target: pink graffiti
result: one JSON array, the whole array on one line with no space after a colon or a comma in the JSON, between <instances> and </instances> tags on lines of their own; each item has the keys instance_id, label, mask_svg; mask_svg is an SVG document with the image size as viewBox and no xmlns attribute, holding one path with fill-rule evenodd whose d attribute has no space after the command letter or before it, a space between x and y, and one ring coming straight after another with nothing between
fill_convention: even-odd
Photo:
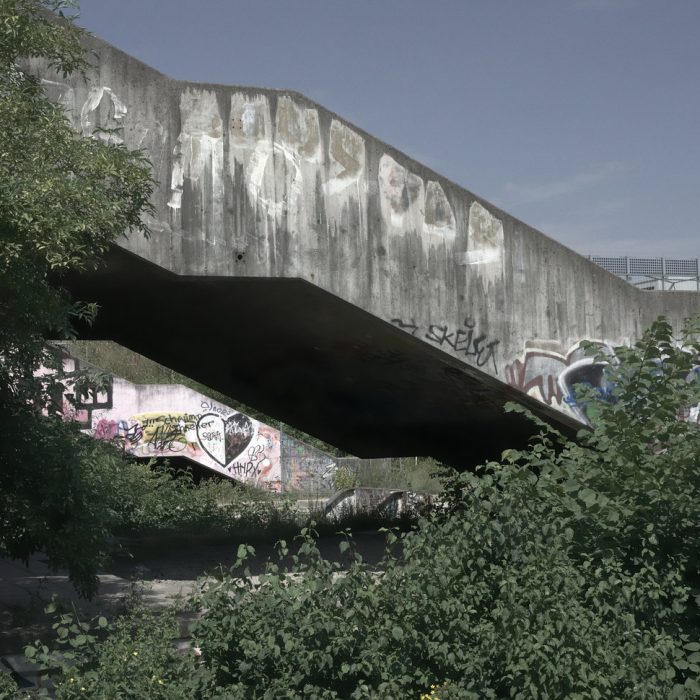
<instances>
[{"instance_id":1,"label":"pink graffiti","mask_svg":"<svg viewBox=\"0 0 700 700\"><path fill-rule=\"evenodd\" d=\"M88 413L85 409L76 409L75 406L64 397L62 399L62 407L61 411L62 419L67 422L70 421L74 421L84 423L88 422L89 418Z\"/></svg>"},{"instance_id":2,"label":"pink graffiti","mask_svg":"<svg viewBox=\"0 0 700 700\"><path fill-rule=\"evenodd\" d=\"M97 423L94 429L93 436L95 439L102 440L113 440L117 437L118 431L118 423L114 420L100 419Z\"/></svg>"}]
</instances>

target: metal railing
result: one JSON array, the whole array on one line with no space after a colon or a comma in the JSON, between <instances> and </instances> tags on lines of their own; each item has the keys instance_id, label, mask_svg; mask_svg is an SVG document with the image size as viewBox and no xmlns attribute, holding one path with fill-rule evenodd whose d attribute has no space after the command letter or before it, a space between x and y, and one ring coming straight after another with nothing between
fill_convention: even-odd
<instances>
[{"instance_id":1,"label":"metal railing","mask_svg":"<svg viewBox=\"0 0 700 700\"><path fill-rule=\"evenodd\" d=\"M642 258L627 257L613 257L589 255L588 259L612 273L625 279L632 284L642 289L651 290L682 291L700 291L700 265L698 259Z\"/></svg>"}]
</instances>

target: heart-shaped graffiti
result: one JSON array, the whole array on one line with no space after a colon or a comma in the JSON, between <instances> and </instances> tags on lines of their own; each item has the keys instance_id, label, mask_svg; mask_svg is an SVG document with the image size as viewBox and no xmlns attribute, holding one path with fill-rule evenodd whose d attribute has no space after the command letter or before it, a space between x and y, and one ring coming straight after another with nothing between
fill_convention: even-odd
<instances>
[{"instance_id":1,"label":"heart-shaped graffiti","mask_svg":"<svg viewBox=\"0 0 700 700\"><path fill-rule=\"evenodd\" d=\"M254 429L251 420L243 414L235 413L225 418L215 413L200 414L196 428L198 441L206 453L221 466L226 467L247 448L253 437Z\"/></svg>"}]
</instances>

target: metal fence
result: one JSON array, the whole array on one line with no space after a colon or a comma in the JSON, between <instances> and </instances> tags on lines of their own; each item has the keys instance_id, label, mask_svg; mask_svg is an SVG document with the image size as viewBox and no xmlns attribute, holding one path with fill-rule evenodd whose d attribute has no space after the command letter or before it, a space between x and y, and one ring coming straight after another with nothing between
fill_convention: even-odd
<instances>
[{"instance_id":1,"label":"metal fence","mask_svg":"<svg viewBox=\"0 0 700 700\"><path fill-rule=\"evenodd\" d=\"M626 257L587 256L590 260L610 272L625 279L632 284L642 289L675 291L679 290L692 291L700 291L700 267L698 259L641 258Z\"/></svg>"}]
</instances>

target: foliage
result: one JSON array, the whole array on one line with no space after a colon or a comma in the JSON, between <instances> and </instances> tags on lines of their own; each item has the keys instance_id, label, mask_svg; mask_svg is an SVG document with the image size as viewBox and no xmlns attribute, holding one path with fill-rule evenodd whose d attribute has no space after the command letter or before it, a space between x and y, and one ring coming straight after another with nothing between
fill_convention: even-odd
<instances>
[{"instance_id":1,"label":"foliage","mask_svg":"<svg viewBox=\"0 0 700 700\"><path fill-rule=\"evenodd\" d=\"M446 682L440 685L432 684L428 693L421 693L420 700L448 700L450 696L449 684Z\"/></svg>"},{"instance_id":2,"label":"foliage","mask_svg":"<svg viewBox=\"0 0 700 700\"><path fill-rule=\"evenodd\" d=\"M690 327L680 341L686 351L678 349L667 323L659 321L634 348L617 348L618 363L607 368L611 402L580 391L580 399L588 401L593 430L581 434L579 443L567 442L544 426L527 452L508 452L503 462L486 465L479 474L456 475L447 490L448 511L402 539L403 560L387 559L377 583L368 571L358 566L344 578L334 578L328 564L313 558L299 585L288 585L277 577L260 583L255 596L247 595L233 578L210 592L199 640L217 686L238 689L240 697L265 697L261 689L276 681L280 698L301 692L319 697L403 697L447 680L456 697L578 697L663 698L693 696L697 692L698 654L695 592L697 539L699 434L695 426L677 417L700 398L692 370L698 348ZM227 632L226 619L237 619L235 636ZM274 630L260 643L261 629ZM254 640L234 646L234 639Z\"/></svg>"},{"instance_id":3,"label":"foliage","mask_svg":"<svg viewBox=\"0 0 700 700\"><path fill-rule=\"evenodd\" d=\"M356 486L438 493L442 487L438 476L441 471L442 465L435 459L423 457L404 457L400 458L386 458L370 459L347 458L339 461L333 480L334 489L339 490Z\"/></svg>"},{"instance_id":4,"label":"foliage","mask_svg":"<svg viewBox=\"0 0 700 700\"><path fill-rule=\"evenodd\" d=\"M291 538L313 519L317 531L324 535L334 535L339 528L357 530L375 529L390 523L407 530L417 519L412 511L397 518L376 509L344 509L341 514L325 512L325 501L315 510L299 509L290 498L245 484L210 478L194 484L189 473L146 464L125 462L114 476L113 486L116 520L112 530L118 535L137 538L129 547L139 546L148 549L152 543L165 546L193 540L239 543L244 542L274 542L277 538Z\"/></svg>"},{"instance_id":5,"label":"foliage","mask_svg":"<svg viewBox=\"0 0 700 700\"><path fill-rule=\"evenodd\" d=\"M699 697L700 649L697 612L697 565L699 509L697 470L700 442L697 425L681 420L700 399L694 367L698 353L694 327L689 327L678 348L667 323L658 321L634 348L616 348L617 363L607 358L608 397L580 388L579 401L585 402L592 427L572 443L535 418L539 430L528 451L510 451L475 474L453 474L445 490L445 507L404 536L388 533L389 550L378 570L370 570L354 552L350 537L340 545L349 558L346 570L320 557L310 529L302 530L302 547L289 568L286 543L279 542L280 562L270 562L264 575L254 579L244 567L254 548L240 545L238 569L206 587L199 601L204 614L192 633L202 655L194 672L178 681L192 698L416 698L420 697L499 698L659 699Z\"/></svg>"},{"instance_id":6,"label":"foliage","mask_svg":"<svg viewBox=\"0 0 700 700\"><path fill-rule=\"evenodd\" d=\"M103 617L88 621L81 620L77 613L58 610L53 604L46 610L55 613L56 648L52 651L45 645L37 643L26 648L25 655L46 667L57 669L52 696L59 700L86 698L137 700L148 698L167 700L188 700L188 678L194 671L196 658L191 650L180 654L172 642L180 635L174 609L156 613L148 610L136 596L127 612L112 622Z\"/></svg>"},{"instance_id":7,"label":"foliage","mask_svg":"<svg viewBox=\"0 0 700 700\"><path fill-rule=\"evenodd\" d=\"M332 476L333 486L336 491L342 491L357 486L357 475L354 470L344 466L338 466Z\"/></svg>"},{"instance_id":8,"label":"foliage","mask_svg":"<svg viewBox=\"0 0 700 700\"><path fill-rule=\"evenodd\" d=\"M73 301L62 285L64 275L94 268L115 238L128 230L148 233L140 215L148 209L152 186L150 167L141 154L97 139L78 137L60 107L46 99L39 81L20 67L27 57L42 58L64 76L88 67L80 41L82 32L69 19L56 17L71 4L62 1L0 0L0 255L0 410L4 435L0 452L0 555L27 558L33 551L44 550L53 566L67 565L73 579L86 594L94 590L94 573L105 552L108 515L106 475L114 470L114 458L79 438L73 429L57 420L40 420L35 407L49 404L53 379L34 377L40 366L56 367L55 356L45 348L47 338L71 337L74 318L92 319L95 306Z\"/></svg>"},{"instance_id":9,"label":"foliage","mask_svg":"<svg viewBox=\"0 0 700 700\"><path fill-rule=\"evenodd\" d=\"M419 492L439 493L442 489L442 483L439 477L443 473L444 465L432 458L428 457L419 457L412 459L403 459L402 461L406 474L406 488Z\"/></svg>"},{"instance_id":10,"label":"foliage","mask_svg":"<svg viewBox=\"0 0 700 700\"><path fill-rule=\"evenodd\" d=\"M26 698L26 694L22 693L13 679L10 673L0 669L0 697L3 700L19 700L22 698Z\"/></svg>"},{"instance_id":11,"label":"foliage","mask_svg":"<svg viewBox=\"0 0 700 700\"><path fill-rule=\"evenodd\" d=\"M119 453L97 443L57 420L44 418L31 407L14 405L10 409L0 405L0 419L6 439L0 440L0 555L25 560L40 547L45 552L51 567L66 566L78 591L89 596L95 592L97 585L96 570L109 553L109 536L114 519L112 505L115 499L112 486L123 462Z\"/></svg>"},{"instance_id":12,"label":"foliage","mask_svg":"<svg viewBox=\"0 0 700 700\"><path fill-rule=\"evenodd\" d=\"M148 208L153 185L149 166L142 154L96 139L79 137L73 130L61 107L47 100L39 81L18 67L22 57L44 57L62 76L88 66L80 41L82 31L66 20L58 21L43 8L59 11L68 5L64 2L36 2L32 0L0 0L0 124L0 233L0 322L3 327L0 372L4 390L30 377L44 356L45 333L51 332L55 338L70 335L72 317L94 311L83 305L75 305L57 283L61 274L94 268L115 238L128 230L148 232L140 217Z\"/></svg>"},{"instance_id":13,"label":"foliage","mask_svg":"<svg viewBox=\"0 0 700 700\"><path fill-rule=\"evenodd\" d=\"M235 484L227 480L207 479L195 485L189 473L129 461L114 478L113 490L120 495L115 507L116 513L115 533L134 536L178 534L187 535L201 533L213 538L249 537L263 536L269 538L298 528L298 515L290 502L260 489L244 484Z\"/></svg>"}]
</instances>

